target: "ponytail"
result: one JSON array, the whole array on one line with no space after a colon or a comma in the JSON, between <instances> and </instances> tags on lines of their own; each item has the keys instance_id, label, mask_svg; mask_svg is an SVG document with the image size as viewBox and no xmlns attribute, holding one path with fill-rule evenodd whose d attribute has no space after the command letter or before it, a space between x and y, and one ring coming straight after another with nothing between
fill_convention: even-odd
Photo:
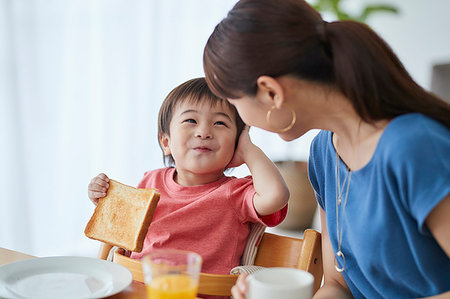
<instances>
[{"instance_id":1,"label":"ponytail","mask_svg":"<svg viewBox=\"0 0 450 299\"><path fill-rule=\"evenodd\" d=\"M414 81L387 43L366 25L352 21L337 21L326 25L325 33L332 53L335 79L335 84L352 103L353 107L364 120L369 122L384 119L391 119L402 114L416 112L424 114L441 122L450 128L450 105L422 88Z\"/></svg>"}]
</instances>

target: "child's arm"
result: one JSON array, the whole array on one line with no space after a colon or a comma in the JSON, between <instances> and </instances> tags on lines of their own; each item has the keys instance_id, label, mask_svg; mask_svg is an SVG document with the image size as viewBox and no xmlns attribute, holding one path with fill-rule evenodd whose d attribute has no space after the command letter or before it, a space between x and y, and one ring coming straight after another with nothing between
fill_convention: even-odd
<instances>
[{"instance_id":1,"label":"child's arm","mask_svg":"<svg viewBox=\"0 0 450 299\"><path fill-rule=\"evenodd\" d=\"M258 214L262 216L271 214L280 210L287 204L290 194L287 186L278 169L272 161L266 156L262 150L251 142L249 134L249 127L246 127L242 132L239 139L239 143L229 167L235 167L245 163L249 169L253 178L253 182L256 193L253 200L254 207Z\"/></svg>"}]
</instances>

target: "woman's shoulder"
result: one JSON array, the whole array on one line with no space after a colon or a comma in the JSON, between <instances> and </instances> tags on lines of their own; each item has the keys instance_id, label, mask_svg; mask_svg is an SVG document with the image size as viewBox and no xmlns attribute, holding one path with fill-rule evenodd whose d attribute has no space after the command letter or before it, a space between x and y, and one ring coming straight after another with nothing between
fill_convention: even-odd
<instances>
[{"instance_id":1,"label":"woman's shoulder","mask_svg":"<svg viewBox=\"0 0 450 299\"><path fill-rule=\"evenodd\" d=\"M424 115L416 113L411 113L400 116L393 119L386 128L379 142L377 149L378 154L385 161L397 166L411 168L411 164L423 164L425 158L428 164L435 160L437 164L446 162L449 158L448 152L450 152L450 131L441 123Z\"/></svg>"},{"instance_id":2,"label":"woman's shoulder","mask_svg":"<svg viewBox=\"0 0 450 299\"><path fill-rule=\"evenodd\" d=\"M324 157L331 149L332 148L332 144L331 139L332 133L331 131L321 130L314 138L311 143L310 148L309 160L311 163L320 162Z\"/></svg>"},{"instance_id":3,"label":"woman's shoulder","mask_svg":"<svg viewBox=\"0 0 450 299\"><path fill-rule=\"evenodd\" d=\"M319 132L313 139L310 146L310 151L313 152L322 151L329 148L331 139L332 133L331 131L321 130Z\"/></svg>"},{"instance_id":4,"label":"woman's shoulder","mask_svg":"<svg viewBox=\"0 0 450 299\"><path fill-rule=\"evenodd\" d=\"M387 145L398 153L401 150L408 151L421 150L421 151L427 147L446 147L450 146L450 130L443 124L429 117L419 113L409 113L397 117L392 120L386 128L382 136L382 144Z\"/></svg>"},{"instance_id":5,"label":"woman's shoulder","mask_svg":"<svg viewBox=\"0 0 450 299\"><path fill-rule=\"evenodd\" d=\"M449 135L450 131L445 125L438 121L425 115L418 113L410 113L398 116L392 120L388 126L386 131L390 133L399 135L398 137L406 136L407 137L411 136L430 135Z\"/></svg>"},{"instance_id":6,"label":"woman's shoulder","mask_svg":"<svg viewBox=\"0 0 450 299\"><path fill-rule=\"evenodd\" d=\"M316 144L318 143L323 145L323 143L328 143L328 142L331 137L332 132L330 131L324 130L320 130L317 135L313 138L312 144Z\"/></svg>"}]
</instances>

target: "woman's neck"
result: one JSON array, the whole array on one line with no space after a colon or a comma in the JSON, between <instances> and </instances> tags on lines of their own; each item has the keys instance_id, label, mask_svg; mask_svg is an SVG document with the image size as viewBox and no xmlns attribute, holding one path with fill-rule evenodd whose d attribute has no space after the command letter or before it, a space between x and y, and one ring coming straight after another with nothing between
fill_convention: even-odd
<instances>
[{"instance_id":1,"label":"woman's neck","mask_svg":"<svg viewBox=\"0 0 450 299\"><path fill-rule=\"evenodd\" d=\"M370 162L378 144L378 142L389 122L388 120L384 120L373 123L368 123L360 119L357 119L353 122L349 122L347 127L344 126L346 130L333 130L333 144L340 157L347 166L353 171L361 169Z\"/></svg>"},{"instance_id":2,"label":"woman's neck","mask_svg":"<svg viewBox=\"0 0 450 299\"><path fill-rule=\"evenodd\" d=\"M298 116L297 122L292 131L294 131L284 139L292 140L299 137L309 130L314 129L328 130L333 132L333 144L339 155L344 162L350 169L355 170L362 168L369 162L375 150L382 133L390 120L382 120L372 123L364 122L355 110L349 99L342 94L338 89L331 85L328 86L320 83L311 82L286 75L278 78L279 82L284 86L285 94L285 103L295 110Z\"/></svg>"},{"instance_id":3,"label":"woman's neck","mask_svg":"<svg viewBox=\"0 0 450 299\"><path fill-rule=\"evenodd\" d=\"M349 100L339 93L335 93L332 97L327 99L328 105L323 105L324 108L321 115L318 119L319 122L318 127L322 129L328 130L333 132L333 144L340 157L351 170L358 170L364 167L371 159L374 153L380 138L385 128L388 124L390 120L382 120L369 123L363 120L354 109Z\"/></svg>"}]
</instances>

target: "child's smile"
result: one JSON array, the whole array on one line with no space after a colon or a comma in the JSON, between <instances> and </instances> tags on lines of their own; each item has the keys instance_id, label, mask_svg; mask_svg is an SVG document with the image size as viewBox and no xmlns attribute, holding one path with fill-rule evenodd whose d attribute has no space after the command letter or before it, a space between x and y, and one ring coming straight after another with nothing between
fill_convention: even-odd
<instances>
[{"instance_id":1,"label":"child's smile","mask_svg":"<svg viewBox=\"0 0 450 299\"><path fill-rule=\"evenodd\" d=\"M233 157L237 133L236 119L231 109L224 104L219 103L212 106L208 103L193 103L187 100L177 106L173 114L173 117L170 123L170 136L163 136L162 141L165 153L173 156L177 170L178 176L182 176L184 172L197 175L210 175L216 178L223 175L223 171Z\"/></svg>"},{"instance_id":2,"label":"child's smile","mask_svg":"<svg viewBox=\"0 0 450 299\"><path fill-rule=\"evenodd\" d=\"M208 147L204 146L198 146L200 147L196 147L193 149L202 153L207 153L212 151L212 149Z\"/></svg>"}]
</instances>

